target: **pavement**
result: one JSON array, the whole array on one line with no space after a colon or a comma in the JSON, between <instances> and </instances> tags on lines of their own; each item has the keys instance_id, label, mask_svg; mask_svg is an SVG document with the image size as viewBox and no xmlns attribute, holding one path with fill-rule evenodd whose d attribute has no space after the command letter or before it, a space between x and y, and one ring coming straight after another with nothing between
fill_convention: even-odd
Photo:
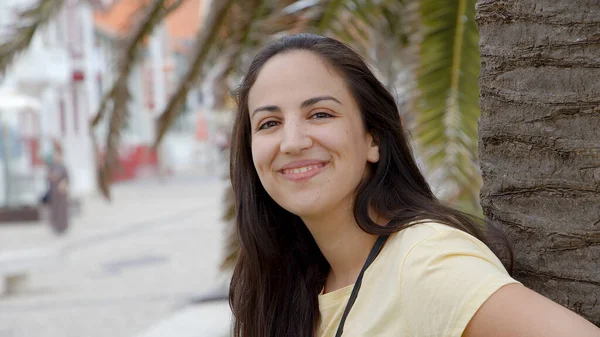
<instances>
[{"instance_id":1,"label":"pavement","mask_svg":"<svg viewBox=\"0 0 600 337\"><path fill-rule=\"evenodd\" d=\"M14 294L0 298L0 337L80 337L195 336L226 336L229 325L229 312L225 302L220 301L199 305L188 306L190 300L227 282L229 275L218 272L218 267L223 256L224 224L221 220L223 193L228 183L223 178L190 174L185 176L172 177L163 182L153 178L113 185L113 200L109 203L95 194L83 200L81 214L74 218L66 235L61 237L55 236L46 223L0 225L0 253L37 249L47 249L57 252L61 262L50 268L30 272L26 287Z\"/></svg>"}]
</instances>

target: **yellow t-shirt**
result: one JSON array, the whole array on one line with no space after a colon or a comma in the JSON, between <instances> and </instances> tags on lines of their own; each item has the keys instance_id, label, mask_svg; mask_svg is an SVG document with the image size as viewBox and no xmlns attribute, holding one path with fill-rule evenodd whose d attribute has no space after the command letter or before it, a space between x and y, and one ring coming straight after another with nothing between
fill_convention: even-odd
<instances>
[{"instance_id":1,"label":"yellow t-shirt","mask_svg":"<svg viewBox=\"0 0 600 337\"><path fill-rule=\"evenodd\" d=\"M422 223L391 235L378 256L365 273L357 299L349 314L344 327L343 337L376 337L380 336L409 337L459 337L479 307L497 290L504 285L518 282L511 278L499 260L485 244L467 233L439 223ZM318 296L321 319L318 337L334 337L352 289L353 285Z\"/></svg>"}]
</instances>

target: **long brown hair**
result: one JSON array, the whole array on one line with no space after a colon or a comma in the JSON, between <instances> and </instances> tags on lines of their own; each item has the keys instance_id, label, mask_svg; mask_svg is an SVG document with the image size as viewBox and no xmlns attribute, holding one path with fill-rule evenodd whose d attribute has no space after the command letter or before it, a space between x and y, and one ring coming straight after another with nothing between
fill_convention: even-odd
<instances>
[{"instance_id":1,"label":"long brown hair","mask_svg":"<svg viewBox=\"0 0 600 337\"><path fill-rule=\"evenodd\" d=\"M299 217L285 210L275 202L263 188L253 164L251 148L251 131L248 107L249 92L264 64L275 55L297 50L311 51L320 57L343 78L359 106L366 130L372 134L379 146L380 160L371 167L372 175L357 187L354 206L354 216L361 229L370 234L390 234L404 229L409 222L432 219L467 232L487 243L487 235L476 219L443 205L437 200L415 162L405 135L394 98L373 74L360 56L350 48L337 40L310 34L301 34L283 38L267 46L257 54L236 93L238 110L233 129L230 167L237 214L237 230L241 246L240 254L232 277L230 289L230 304L235 318L234 337L308 337L314 335L319 321L318 295L324 284L329 266L310 233ZM369 216L370 207L381 216L393 220L386 226L376 225Z\"/></svg>"}]
</instances>

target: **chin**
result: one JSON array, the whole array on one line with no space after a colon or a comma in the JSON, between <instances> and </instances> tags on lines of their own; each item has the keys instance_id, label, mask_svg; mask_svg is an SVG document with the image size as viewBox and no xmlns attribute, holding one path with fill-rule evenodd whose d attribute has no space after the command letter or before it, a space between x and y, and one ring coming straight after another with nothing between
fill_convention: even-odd
<instances>
[{"instance_id":1,"label":"chin","mask_svg":"<svg viewBox=\"0 0 600 337\"><path fill-rule=\"evenodd\" d=\"M288 202L280 204L280 205L289 212L295 214L301 218L310 217L314 216L318 214L322 214L325 208L322 202L304 202L300 203L296 202Z\"/></svg>"}]
</instances>

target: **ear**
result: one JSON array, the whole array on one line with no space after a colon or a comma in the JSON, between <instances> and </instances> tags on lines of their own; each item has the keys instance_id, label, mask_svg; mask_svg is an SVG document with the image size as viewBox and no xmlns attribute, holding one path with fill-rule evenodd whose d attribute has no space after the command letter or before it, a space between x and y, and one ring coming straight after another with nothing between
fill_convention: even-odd
<instances>
[{"instance_id":1,"label":"ear","mask_svg":"<svg viewBox=\"0 0 600 337\"><path fill-rule=\"evenodd\" d=\"M379 161L380 157L379 149L378 140L375 138L369 133L368 135L367 133L367 144L369 144L369 146L367 152L367 161L371 163L376 163Z\"/></svg>"}]
</instances>

